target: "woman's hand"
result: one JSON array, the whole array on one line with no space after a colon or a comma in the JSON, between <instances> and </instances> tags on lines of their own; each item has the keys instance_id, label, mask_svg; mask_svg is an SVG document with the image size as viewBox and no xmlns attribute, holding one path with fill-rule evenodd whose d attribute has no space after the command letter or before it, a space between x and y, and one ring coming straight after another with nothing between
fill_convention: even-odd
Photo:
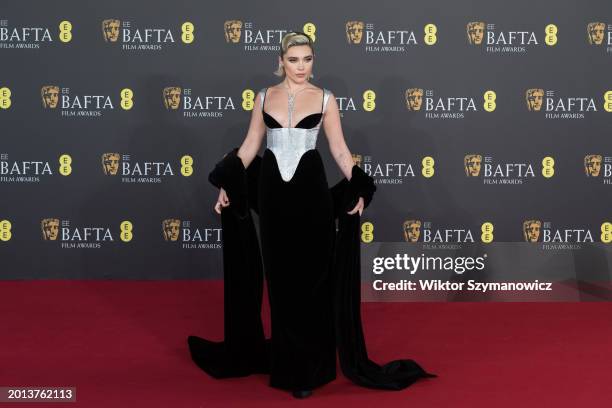
<instances>
[{"instance_id":1,"label":"woman's hand","mask_svg":"<svg viewBox=\"0 0 612 408\"><path fill-rule=\"evenodd\" d=\"M364 201L363 197L360 196L358 202L354 208L350 211L346 213L351 214L355 214L358 210L359 212L360 217L362 213L364 208Z\"/></svg>"},{"instance_id":2,"label":"woman's hand","mask_svg":"<svg viewBox=\"0 0 612 408\"><path fill-rule=\"evenodd\" d=\"M221 207L225 207L229 206L229 200L227 196L226 191L222 188L220 188L218 199L214 207L215 211L219 214L221 214Z\"/></svg>"}]
</instances>

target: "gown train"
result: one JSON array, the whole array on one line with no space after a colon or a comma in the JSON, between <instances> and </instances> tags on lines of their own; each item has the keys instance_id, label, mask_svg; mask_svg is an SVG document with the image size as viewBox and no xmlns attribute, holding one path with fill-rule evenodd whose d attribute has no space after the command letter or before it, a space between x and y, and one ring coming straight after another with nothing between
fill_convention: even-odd
<instances>
[{"instance_id":1,"label":"gown train","mask_svg":"<svg viewBox=\"0 0 612 408\"><path fill-rule=\"evenodd\" d=\"M271 339L265 339L261 317L261 309L263 293L264 266L251 209L261 217L260 177L263 159L258 154L246 169L237 154L238 148L234 148L223 157L209 175L208 180L216 187L225 189L231 204L221 211L224 282L224 341L215 342L193 335L188 336L188 346L193 362L213 378L239 377L257 373L271 374L270 386L286 389L292 388L290 379L285 383L281 376L273 376L275 369L287 373L291 366L278 366L284 362L274 361L275 353L282 344L274 343L274 321ZM334 220L338 220L337 229L332 240L332 256L330 280L333 313L330 320L342 371L344 375L357 385L370 388L393 390L404 389L419 379L438 376L425 370L412 359L398 359L380 365L369 359L364 338L360 311L361 293L360 238L360 213L347 214L356 204L360 196L364 198L364 209L368 206L376 189L372 179L358 166L354 164L350 181L344 178L329 189ZM304 388L314 388L335 379L335 351L333 368L322 369L320 379L303 379ZM283 308L270 302L272 319L275 320L275 307ZM268 281L268 290L274 290L275 281Z\"/></svg>"}]
</instances>

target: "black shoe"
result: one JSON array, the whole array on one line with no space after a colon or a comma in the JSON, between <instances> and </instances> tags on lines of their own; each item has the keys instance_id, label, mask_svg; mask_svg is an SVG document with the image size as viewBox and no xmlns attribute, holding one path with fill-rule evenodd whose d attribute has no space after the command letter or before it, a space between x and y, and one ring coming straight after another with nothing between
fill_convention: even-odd
<instances>
[{"instance_id":1,"label":"black shoe","mask_svg":"<svg viewBox=\"0 0 612 408\"><path fill-rule=\"evenodd\" d=\"M299 399L306 398L312 395L312 391L310 390L296 390L292 392L292 393L295 398L301 398Z\"/></svg>"}]
</instances>

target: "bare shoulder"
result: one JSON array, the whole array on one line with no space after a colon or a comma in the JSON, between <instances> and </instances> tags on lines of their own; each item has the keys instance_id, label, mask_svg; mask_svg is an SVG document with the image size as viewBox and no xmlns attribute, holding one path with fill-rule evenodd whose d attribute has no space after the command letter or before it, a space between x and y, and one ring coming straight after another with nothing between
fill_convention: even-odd
<instances>
[{"instance_id":1,"label":"bare shoulder","mask_svg":"<svg viewBox=\"0 0 612 408\"><path fill-rule=\"evenodd\" d=\"M334 94L330 89L326 88L324 88L328 100L326 106L326 107L330 105L334 106L338 106L337 105L336 99Z\"/></svg>"}]
</instances>

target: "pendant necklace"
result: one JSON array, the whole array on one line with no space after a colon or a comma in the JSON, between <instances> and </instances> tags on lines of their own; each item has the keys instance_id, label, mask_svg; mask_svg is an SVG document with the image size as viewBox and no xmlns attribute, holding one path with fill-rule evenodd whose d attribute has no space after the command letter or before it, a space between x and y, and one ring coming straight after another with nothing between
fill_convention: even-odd
<instances>
[{"instance_id":1,"label":"pendant necklace","mask_svg":"<svg viewBox=\"0 0 612 408\"><path fill-rule=\"evenodd\" d=\"M288 104L289 114L288 116L289 120L288 127L291 128L291 123L292 115L294 104L295 97L298 93L307 88L308 87L305 87L292 94L290 92L290 88L285 82L285 86L287 90L288 96Z\"/></svg>"}]
</instances>

